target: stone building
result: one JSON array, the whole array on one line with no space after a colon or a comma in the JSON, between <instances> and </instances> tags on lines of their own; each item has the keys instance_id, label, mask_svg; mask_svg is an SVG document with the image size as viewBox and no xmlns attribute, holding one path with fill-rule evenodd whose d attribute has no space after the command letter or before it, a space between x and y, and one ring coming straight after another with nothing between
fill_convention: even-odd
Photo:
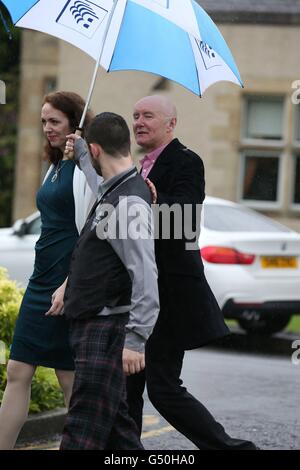
<instances>
[{"instance_id":1,"label":"stone building","mask_svg":"<svg viewBox=\"0 0 300 470\"><path fill-rule=\"evenodd\" d=\"M300 71L297 49L300 42L300 0L201 0L200 3L217 23L233 53L245 85L244 90L233 84L224 82L212 85L201 99L177 84L147 73L135 72L118 72L106 74L101 68L92 102L92 109L96 112L108 110L120 113L131 123L132 104L142 96L155 93L166 93L177 103L179 117L177 135L187 145L202 156L206 168L207 194L241 202L266 213L300 231L300 108L297 104L300 99ZM45 170L45 164L41 161L42 137L40 121L40 108L43 95L49 91L58 89L73 90L86 97L94 62L81 51L68 44L46 35L31 31L24 31L22 43L22 74L14 210L14 218L25 216L35 210L35 194ZM140 156L135 146L133 149L137 162Z\"/></svg>"}]
</instances>

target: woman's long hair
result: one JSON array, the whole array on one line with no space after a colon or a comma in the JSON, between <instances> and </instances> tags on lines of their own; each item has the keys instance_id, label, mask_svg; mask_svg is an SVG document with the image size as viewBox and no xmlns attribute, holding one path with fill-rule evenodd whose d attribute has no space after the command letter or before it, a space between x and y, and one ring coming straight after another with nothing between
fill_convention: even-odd
<instances>
[{"instance_id":1,"label":"woman's long hair","mask_svg":"<svg viewBox=\"0 0 300 470\"><path fill-rule=\"evenodd\" d=\"M78 94L71 92L60 91L48 94L44 97L43 104L49 103L52 107L64 113L68 120L71 131L74 132L79 125L82 114L85 106L85 102ZM44 156L46 160L48 160L55 165L63 158L63 153L60 149L51 147L50 143L47 141L44 147ZM92 119L93 115L92 115L91 111L88 111L85 118L84 127L88 125Z\"/></svg>"}]
</instances>

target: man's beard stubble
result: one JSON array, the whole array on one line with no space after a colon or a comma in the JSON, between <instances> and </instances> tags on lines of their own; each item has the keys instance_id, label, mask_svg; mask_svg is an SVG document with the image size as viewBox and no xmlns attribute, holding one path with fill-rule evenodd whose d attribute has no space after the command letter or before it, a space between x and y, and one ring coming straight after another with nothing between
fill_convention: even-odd
<instances>
[{"instance_id":1,"label":"man's beard stubble","mask_svg":"<svg viewBox=\"0 0 300 470\"><path fill-rule=\"evenodd\" d=\"M102 171L100 166L97 160L95 160L91 155L91 161L92 165L99 176L102 176Z\"/></svg>"}]
</instances>

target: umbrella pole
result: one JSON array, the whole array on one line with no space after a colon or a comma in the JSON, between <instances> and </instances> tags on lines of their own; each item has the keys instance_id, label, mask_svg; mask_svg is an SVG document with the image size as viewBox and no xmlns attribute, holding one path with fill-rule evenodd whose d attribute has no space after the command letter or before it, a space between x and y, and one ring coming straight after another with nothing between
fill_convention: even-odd
<instances>
[{"instance_id":1,"label":"umbrella pole","mask_svg":"<svg viewBox=\"0 0 300 470\"><path fill-rule=\"evenodd\" d=\"M79 126L79 130L80 130L84 127L83 126L88 108L89 107L92 95L94 89L97 76L98 72L98 68L99 68L107 36L114 12L116 8L118 1L119 0L113 0L113 4L107 23L105 31L104 36L103 42L98 56L94 70L93 76L91 82L89 91L87 97L85 106L80 122Z\"/></svg>"}]
</instances>

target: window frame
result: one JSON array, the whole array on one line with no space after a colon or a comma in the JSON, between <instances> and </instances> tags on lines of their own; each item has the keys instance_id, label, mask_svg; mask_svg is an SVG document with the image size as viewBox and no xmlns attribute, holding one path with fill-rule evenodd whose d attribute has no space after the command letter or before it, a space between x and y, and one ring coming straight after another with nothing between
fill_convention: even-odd
<instances>
[{"instance_id":1,"label":"window frame","mask_svg":"<svg viewBox=\"0 0 300 470\"><path fill-rule=\"evenodd\" d=\"M287 134L288 136L287 117L288 110L287 107L287 97L283 94L278 94L252 93L243 95L242 103L241 124L241 131L240 139L242 147L258 147L282 149L287 145ZM282 100L282 138L277 140L256 138L247 137L248 109L248 101L255 98L267 101L271 101Z\"/></svg>"},{"instance_id":2,"label":"window frame","mask_svg":"<svg viewBox=\"0 0 300 470\"><path fill-rule=\"evenodd\" d=\"M295 105L294 121L293 136L293 146L296 151L296 155L298 150L300 149L300 104L297 105ZM299 133L298 139L297 136L297 128Z\"/></svg>"},{"instance_id":3,"label":"window frame","mask_svg":"<svg viewBox=\"0 0 300 470\"><path fill-rule=\"evenodd\" d=\"M278 210L282 208L284 195L283 191L284 187L284 153L280 149L274 150L269 150L265 149L259 150L249 148L241 151L240 154L240 170L239 174L238 195L238 199L239 203L246 206L254 209L269 210ZM246 158L251 156L259 158L268 157L277 157L279 160L278 176L277 185L277 200L273 202L269 201L258 200L244 199L243 196L243 191L244 179L246 163Z\"/></svg>"},{"instance_id":4,"label":"window frame","mask_svg":"<svg viewBox=\"0 0 300 470\"><path fill-rule=\"evenodd\" d=\"M294 122L292 140L292 153L291 157L293 161L291 165L291 173L290 177L291 177L292 184L290 192L289 209L295 213L300 213L300 203L294 203L295 191L295 186L296 166L296 162L297 158L300 158L300 129L299 129L300 125L300 104L298 104L294 106L293 118ZM299 130L299 138L297 140L297 127Z\"/></svg>"},{"instance_id":5,"label":"window frame","mask_svg":"<svg viewBox=\"0 0 300 470\"><path fill-rule=\"evenodd\" d=\"M292 179L293 185L291 191L290 205L290 209L294 211L295 212L300 212L300 201L299 203L295 203L294 201L295 193L295 186L296 168L296 164L297 164L296 160L299 159L300 161L300 150L299 151L294 152L293 156L292 173ZM300 146L299 145L299 150L300 148Z\"/></svg>"}]
</instances>

